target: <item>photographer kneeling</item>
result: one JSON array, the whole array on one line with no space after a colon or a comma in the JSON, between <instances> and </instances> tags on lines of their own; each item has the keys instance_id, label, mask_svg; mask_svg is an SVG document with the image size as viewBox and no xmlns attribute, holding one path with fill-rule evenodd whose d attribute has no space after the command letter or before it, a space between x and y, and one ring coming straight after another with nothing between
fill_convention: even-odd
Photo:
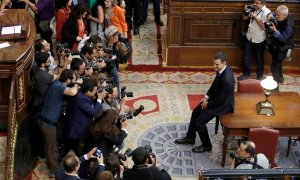
<instances>
[{"instance_id":1,"label":"photographer kneeling","mask_svg":"<svg viewBox=\"0 0 300 180\"><path fill-rule=\"evenodd\" d=\"M167 171L163 169L160 170L157 166L156 157L155 159L155 154L150 151L152 151L150 146L145 146L147 147L139 147L135 149L132 153L132 159L134 162L132 169L128 169L124 171L123 175L123 179L126 180L142 180L140 179L147 180L171 180L171 178Z\"/></svg>"},{"instance_id":2,"label":"photographer kneeling","mask_svg":"<svg viewBox=\"0 0 300 180\"><path fill-rule=\"evenodd\" d=\"M254 142L250 141L243 141L237 150L237 154L236 155L233 151L230 155L230 157L234 159L234 160L232 164L232 168L239 169L266 169L270 168L269 161L265 155L261 153L257 154L256 155L256 150Z\"/></svg>"}]
</instances>

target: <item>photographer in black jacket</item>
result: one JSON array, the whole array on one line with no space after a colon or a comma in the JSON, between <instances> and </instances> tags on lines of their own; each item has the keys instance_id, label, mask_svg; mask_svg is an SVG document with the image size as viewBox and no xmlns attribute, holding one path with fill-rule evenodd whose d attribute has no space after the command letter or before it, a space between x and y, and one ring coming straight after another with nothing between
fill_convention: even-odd
<instances>
[{"instance_id":1,"label":"photographer in black jacket","mask_svg":"<svg viewBox=\"0 0 300 180\"><path fill-rule=\"evenodd\" d=\"M277 24L272 23L269 27L266 28L270 30L269 34L267 31L268 36L268 40L272 43L267 44L270 52L272 55L272 60L271 69L272 75L275 81L279 83L283 83L284 81L282 70L282 63L285 58L287 58L291 57L290 52L293 48L293 37L295 30L294 21L293 17L289 14L288 7L284 5L281 5L277 7L275 16L277 20ZM270 15L268 19L274 19L274 15Z\"/></svg>"},{"instance_id":2,"label":"photographer in black jacket","mask_svg":"<svg viewBox=\"0 0 300 180\"><path fill-rule=\"evenodd\" d=\"M123 175L123 179L126 180L142 180L140 179L147 180L171 180L171 178L167 171L163 169L161 170L157 167L157 163L156 161L155 154L149 152L148 148L144 147L138 147L133 151L132 155L132 159L134 162L132 169L128 169L124 171Z\"/></svg>"}]
</instances>

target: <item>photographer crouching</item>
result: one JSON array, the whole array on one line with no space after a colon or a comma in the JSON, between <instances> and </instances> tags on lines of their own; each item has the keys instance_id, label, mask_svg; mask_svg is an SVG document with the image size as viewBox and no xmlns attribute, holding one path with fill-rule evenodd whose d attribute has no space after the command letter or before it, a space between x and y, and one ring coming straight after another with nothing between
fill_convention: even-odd
<instances>
[{"instance_id":1,"label":"photographer crouching","mask_svg":"<svg viewBox=\"0 0 300 180\"><path fill-rule=\"evenodd\" d=\"M256 155L256 150L254 142L250 141L243 141L240 145L236 152L238 153L231 152L230 155L230 156L233 160L232 164L232 168L239 169L266 169L270 168L269 161L265 155L261 153L257 154Z\"/></svg>"},{"instance_id":2,"label":"photographer crouching","mask_svg":"<svg viewBox=\"0 0 300 180\"><path fill-rule=\"evenodd\" d=\"M152 151L152 150L151 146L147 146L143 147L139 147L135 149L132 153L132 159L134 163L133 167L130 169L125 170L123 174L123 179L126 180L142 180L140 179L147 180L171 180L171 178L167 171L165 169L161 169L161 171L157 165L156 156Z\"/></svg>"},{"instance_id":3,"label":"photographer crouching","mask_svg":"<svg viewBox=\"0 0 300 180\"><path fill-rule=\"evenodd\" d=\"M267 46L272 56L271 72L274 79L277 83L283 83L284 81L282 70L282 64L284 59L291 60L291 52L294 47L293 37L295 30L294 21L293 17L289 14L288 7L284 5L278 6L274 15L272 14L269 15L269 23L267 22L265 23L267 35ZM276 22L277 19L277 24Z\"/></svg>"}]
</instances>

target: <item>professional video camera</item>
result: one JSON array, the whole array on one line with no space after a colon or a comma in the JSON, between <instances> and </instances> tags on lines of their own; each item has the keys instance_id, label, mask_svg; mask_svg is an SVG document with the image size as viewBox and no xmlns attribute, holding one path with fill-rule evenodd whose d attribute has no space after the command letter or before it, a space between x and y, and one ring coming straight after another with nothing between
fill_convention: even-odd
<instances>
[{"instance_id":1,"label":"professional video camera","mask_svg":"<svg viewBox=\"0 0 300 180\"><path fill-rule=\"evenodd\" d=\"M118 60L119 63L123 64L127 63L128 59L132 54L132 47L131 43L128 38L123 37L120 32L116 31L113 35L113 36L117 36L118 37L118 41L122 43L122 45L126 50L127 51L126 55L122 56L119 57Z\"/></svg>"},{"instance_id":2,"label":"professional video camera","mask_svg":"<svg viewBox=\"0 0 300 180\"><path fill-rule=\"evenodd\" d=\"M123 161L126 161L127 158L125 157L131 157L132 155L133 150L130 148L129 148L123 153L121 153L120 149L118 147L114 146L113 149L113 150L119 158L120 159Z\"/></svg>"},{"instance_id":3,"label":"professional video camera","mask_svg":"<svg viewBox=\"0 0 300 180\"><path fill-rule=\"evenodd\" d=\"M255 12L256 9L254 5L252 3L251 5L247 5L245 10L243 12L245 16L248 16L251 12Z\"/></svg>"},{"instance_id":4,"label":"professional video camera","mask_svg":"<svg viewBox=\"0 0 300 180\"><path fill-rule=\"evenodd\" d=\"M57 43L56 46L56 50L61 53L64 51L65 56L68 58L70 56L71 52L72 51L68 48L68 44L66 43L62 43L64 44Z\"/></svg>"},{"instance_id":5,"label":"professional video camera","mask_svg":"<svg viewBox=\"0 0 300 180\"><path fill-rule=\"evenodd\" d=\"M239 155L234 152L231 152L229 155L231 158L235 160L235 164L240 164L245 160L239 156Z\"/></svg>"},{"instance_id":6,"label":"professional video camera","mask_svg":"<svg viewBox=\"0 0 300 180\"><path fill-rule=\"evenodd\" d=\"M121 98L124 98L126 94L127 97L133 97L133 92L126 92L126 86L122 86L124 87L121 87L121 91L120 95L121 93Z\"/></svg>"}]
</instances>

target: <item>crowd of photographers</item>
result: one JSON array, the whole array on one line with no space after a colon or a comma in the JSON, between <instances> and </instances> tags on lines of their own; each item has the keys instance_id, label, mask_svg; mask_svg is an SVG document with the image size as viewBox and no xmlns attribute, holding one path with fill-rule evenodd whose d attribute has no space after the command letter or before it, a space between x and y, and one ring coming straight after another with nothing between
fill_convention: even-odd
<instances>
[{"instance_id":1,"label":"crowd of photographers","mask_svg":"<svg viewBox=\"0 0 300 180\"><path fill-rule=\"evenodd\" d=\"M127 98L133 96L133 92L127 92L125 86L121 88L117 69L119 63L126 63L131 53L131 46L127 38L120 35L115 26L110 26L104 31L105 39L101 39L98 35L91 35L86 37L79 43L75 52L69 49L67 43L62 44L57 43L54 54L49 43L44 39L37 39L35 42L35 62L33 68L34 81L33 86L33 104L29 118L31 131L32 155L45 158L49 169L49 177L56 177L56 179L77 178L101 179L111 177L119 179L123 176L123 172L128 163L127 157L140 152L129 149L125 152L124 148L124 140L128 134L126 130L127 120L139 115L144 109L142 105L136 109L130 108L125 105ZM153 161L147 160L154 157L149 146L143 155L137 154L133 158L142 158L143 163L148 167L148 163L155 165ZM155 168L148 168L156 173L161 171Z\"/></svg>"}]
</instances>

